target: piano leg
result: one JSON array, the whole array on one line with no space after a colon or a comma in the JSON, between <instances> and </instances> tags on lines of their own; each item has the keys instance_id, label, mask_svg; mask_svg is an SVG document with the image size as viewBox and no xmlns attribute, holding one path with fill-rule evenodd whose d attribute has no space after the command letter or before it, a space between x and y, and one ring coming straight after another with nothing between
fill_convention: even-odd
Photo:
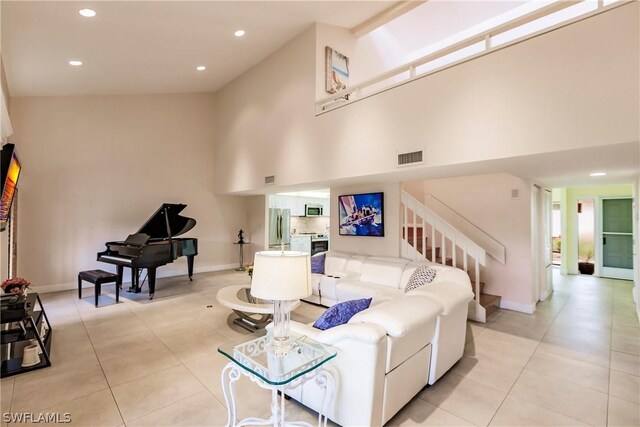
<instances>
[{"instance_id":1,"label":"piano leg","mask_svg":"<svg viewBox=\"0 0 640 427\"><path fill-rule=\"evenodd\" d=\"M132 268L131 271L131 285L129 291L129 292L134 293L140 293L139 274L139 269L137 268Z\"/></svg>"},{"instance_id":2,"label":"piano leg","mask_svg":"<svg viewBox=\"0 0 640 427\"><path fill-rule=\"evenodd\" d=\"M116 286L120 289L122 288L123 274L124 270L124 266L120 265L117 265L117 277Z\"/></svg>"},{"instance_id":3,"label":"piano leg","mask_svg":"<svg viewBox=\"0 0 640 427\"><path fill-rule=\"evenodd\" d=\"M187 256L188 270L188 275L190 280L192 281L193 272L194 264L194 260L195 256L193 255L189 255Z\"/></svg>"},{"instance_id":4,"label":"piano leg","mask_svg":"<svg viewBox=\"0 0 640 427\"><path fill-rule=\"evenodd\" d=\"M156 272L156 268L154 267L148 267L147 272L148 270L149 290L149 300L153 299L155 291Z\"/></svg>"}]
</instances>

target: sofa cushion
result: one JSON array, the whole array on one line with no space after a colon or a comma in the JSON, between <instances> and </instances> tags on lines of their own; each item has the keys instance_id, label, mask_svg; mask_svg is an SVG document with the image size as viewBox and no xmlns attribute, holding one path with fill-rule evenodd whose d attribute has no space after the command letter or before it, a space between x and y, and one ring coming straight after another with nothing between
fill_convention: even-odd
<instances>
[{"instance_id":1,"label":"sofa cushion","mask_svg":"<svg viewBox=\"0 0 640 427\"><path fill-rule=\"evenodd\" d=\"M325 264L326 252L318 254L317 254L313 256L310 258L311 266L311 273L318 274L324 274L325 268Z\"/></svg>"},{"instance_id":2,"label":"sofa cushion","mask_svg":"<svg viewBox=\"0 0 640 427\"><path fill-rule=\"evenodd\" d=\"M345 271L346 264L348 260L352 257L352 254L335 252L328 252L325 259L325 274L330 275L335 275L341 273Z\"/></svg>"},{"instance_id":3,"label":"sofa cushion","mask_svg":"<svg viewBox=\"0 0 640 427\"><path fill-rule=\"evenodd\" d=\"M335 298L340 301L345 301L360 298L373 298L375 303L386 300L401 297L403 294L402 290L379 285L371 282L365 282L351 278L338 280L335 287Z\"/></svg>"},{"instance_id":4,"label":"sofa cushion","mask_svg":"<svg viewBox=\"0 0 640 427\"><path fill-rule=\"evenodd\" d=\"M437 270L437 274L435 279L432 283L438 283L443 282L460 284L466 287L471 287L471 282L469 276L466 272L461 269L453 267L440 265L437 264L432 267Z\"/></svg>"},{"instance_id":5,"label":"sofa cushion","mask_svg":"<svg viewBox=\"0 0 640 427\"><path fill-rule=\"evenodd\" d=\"M367 259L363 262L361 275L360 278L363 282L371 282L376 284L398 289L404 268L408 261L401 258L398 258L394 261L388 259L376 258L372 257Z\"/></svg>"},{"instance_id":6,"label":"sofa cushion","mask_svg":"<svg viewBox=\"0 0 640 427\"><path fill-rule=\"evenodd\" d=\"M433 267L423 265L416 268L408 282L404 290L405 293L430 283L435 279L437 272Z\"/></svg>"},{"instance_id":7,"label":"sofa cushion","mask_svg":"<svg viewBox=\"0 0 640 427\"><path fill-rule=\"evenodd\" d=\"M383 261L385 261L393 263L402 264L403 266L408 264L411 260L404 258L400 257L384 256L372 256L368 259Z\"/></svg>"},{"instance_id":8,"label":"sofa cushion","mask_svg":"<svg viewBox=\"0 0 640 427\"><path fill-rule=\"evenodd\" d=\"M326 330L339 325L345 324L357 313L367 309L370 305L372 300L371 298L363 298L365 299L351 300L336 304L325 311L316 321L312 326L318 329Z\"/></svg>"},{"instance_id":9,"label":"sofa cushion","mask_svg":"<svg viewBox=\"0 0 640 427\"><path fill-rule=\"evenodd\" d=\"M359 277L362 270L362 266L364 262L368 257L359 255L355 255L348 259L345 265L345 272L349 274L346 274L351 277Z\"/></svg>"}]
</instances>

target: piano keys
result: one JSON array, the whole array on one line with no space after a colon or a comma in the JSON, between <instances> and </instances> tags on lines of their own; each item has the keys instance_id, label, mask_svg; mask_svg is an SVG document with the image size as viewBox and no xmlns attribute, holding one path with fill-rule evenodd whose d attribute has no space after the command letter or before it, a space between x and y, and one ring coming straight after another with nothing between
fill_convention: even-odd
<instances>
[{"instance_id":1,"label":"piano keys","mask_svg":"<svg viewBox=\"0 0 640 427\"><path fill-rule=\"evenodd\" d=\"M118 278L116 285L121 287L124 267L132 268L132 281L129 292L141 293L139 278L141 269L147 269L149 292L149 298L152 300L155 292L156 268L171 263L176 259L183 256L187 257L189 279L192 280L194 259L198 252L197 238L175 238L189 231L197 224L193 218L178 215L187 205L164 203L135 234L130 235L125 241L106 242L107 250L97 253L97 260L103 262L116 265Z\"/></svg>"}]
</instances>

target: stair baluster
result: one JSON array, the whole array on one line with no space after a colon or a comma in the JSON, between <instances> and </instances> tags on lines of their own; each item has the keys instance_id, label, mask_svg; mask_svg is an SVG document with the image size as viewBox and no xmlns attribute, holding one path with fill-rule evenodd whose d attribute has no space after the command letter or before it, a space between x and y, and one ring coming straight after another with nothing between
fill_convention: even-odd
<instances>
[{"instance_id":1,"label":"stair baluster","mask_svg":"<svg viewBox=\"0 0 640 427\"><path fill-rule=\"evenodd\" d=\"M403 190L401 199L403 207L402 242L402 256L415 260L422 259L429 259L433 262L439 262L443 265L449 265L458 266L457 252L460 248L463 257L462 268L468 272L469 260L473 264L474 274L473 280L474 298L469 307L469 318L481 322L486 322L487 310L481 304L481 297L482 293L480 277L480 266L486 266L486 251L424 205ZM426 230L430 225L430 236L432 243L431 247L427 247L428 239ZM447 258L447 239L450 245L451 258ZM440 247L436 247L437 234L440 234ZM419 225L422 234L417 233ZM420 223L417 217L421 218ZM430 258L428 253L430 249Z\"/></svg>"}]
</instances>

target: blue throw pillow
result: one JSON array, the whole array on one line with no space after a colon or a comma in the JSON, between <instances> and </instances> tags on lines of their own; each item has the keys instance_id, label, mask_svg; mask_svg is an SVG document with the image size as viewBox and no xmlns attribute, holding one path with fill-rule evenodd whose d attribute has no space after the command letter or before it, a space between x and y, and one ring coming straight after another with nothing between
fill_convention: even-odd
<instances>
[{"instance_id":1,"label":"blue throw pillow","mask_svg":"<svg viewBox=\"0 0 640 427\"><path fill-rule=\"evenodd\" d=\"M324 274L325 264L326 252L324 253L315 255L311 257L311 273L322 274Z\"/></svg>"},{"instance_id":2,"label":"blue throw pillow","mask_svg":"<svg viewBox=\"0 0 640 427\"><path fill-rule=\"evenodd\" d=\"M312 326L318 329L325 330L346 323L357 313L366 309L371 305L372 298L363 298L365 299L351 300L336 304L325 311L316 321Z\"/></svg>"}]
</instances>

